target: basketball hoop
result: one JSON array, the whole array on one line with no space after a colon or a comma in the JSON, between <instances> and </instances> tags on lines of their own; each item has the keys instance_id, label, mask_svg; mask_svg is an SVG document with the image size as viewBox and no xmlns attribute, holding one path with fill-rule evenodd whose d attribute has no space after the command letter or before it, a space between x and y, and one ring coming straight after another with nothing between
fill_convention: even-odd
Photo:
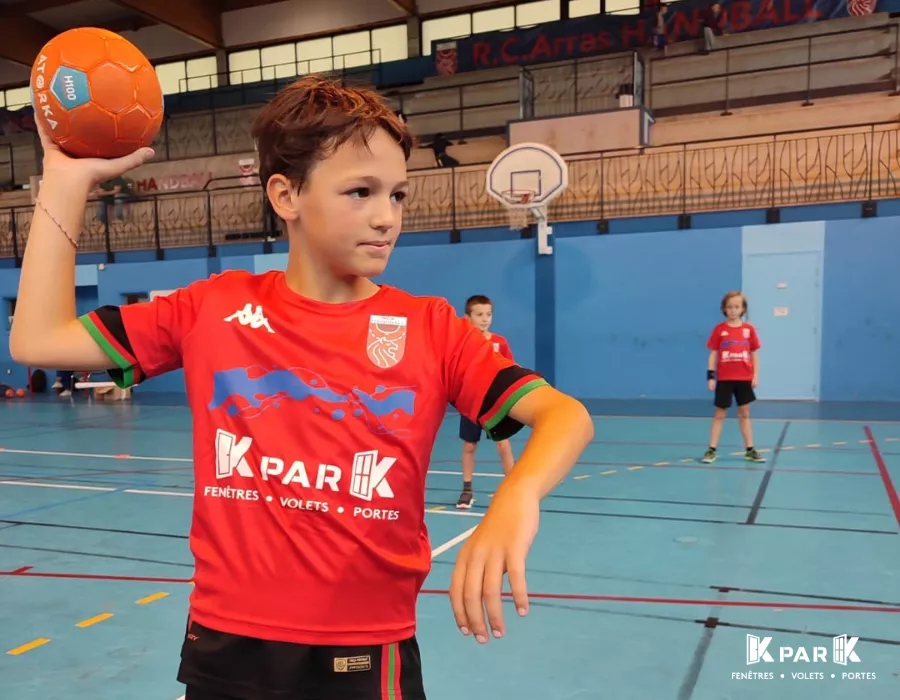
<instances>
[{"instance_id":1,"label":"basketball hoop","mask_svg":"<svg viewBox=\"0 0 900 700\"><path fill-rule=\"evenodd\" d=\"M538 254L553 254L549 240L552 230L547 220L547 211L551 202L561 195L568 185L568 166L563 157L544 144L534 143L524 143L511 146L496 157L487 172L486 187L488 194L503 205L508 210L510 230L521 230L527 228L532 217L537 224Z\"/></svg>"},{"instance_id":2,"label":"basketball hoop","mask_svg":"<svg viewBox=\"0 0 900 700\"><path fill-rule=\"evenodd\" d=\"M525 229L529 224L529 213L533 211L528 205L532 202L536 194L534 190L521 189L523 190L505 190L500 194L506 206L509 217L509 229L518 231Z\"/></svg>"}]
</instances>

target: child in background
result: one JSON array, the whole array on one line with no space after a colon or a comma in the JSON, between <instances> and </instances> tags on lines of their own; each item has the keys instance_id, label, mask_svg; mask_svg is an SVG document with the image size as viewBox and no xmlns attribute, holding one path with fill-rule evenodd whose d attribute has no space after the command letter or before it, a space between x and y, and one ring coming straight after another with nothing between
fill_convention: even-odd
<instances>
[{"instance_id":1,"label":"child in background","mask_svg":"<svg viewBox=\"0 0 900 700\"><path fill-rule=\"evenodd\" d=\"M459 436L463 443L462 465L463 477L463 490L457 503L458 509L470 509L475 501L472 484L475 467L475 453L482 434L481 426L460 414ZM465 317L477 327L492 344L493 350L513 362L513 356L508 343L505 338L489 330L492 322L492 302L486 295L473 295L466 302ZM512 469L514 461L511 445L508 440L500 440L495 443L501 462L502 471L506 476Z\"/></svg>"},{"instance_id":2,"label":"child in background","mask_svg":"<svg viewBox=\"0 0 900 700\"><path fill-rule=\"evenodd\" d=\"M733 291L726 294L721 303L721 311L727 320L717 325L712 331L707 346L710 350L707 374L709 390L715 392L715 411L711 429L709 446L701 461L705 463L714 463L717 458L717 447L724 420L734 398L736 402L740 430L746 447L745 460L755 462L766 461L754 447L750 417L750 404L757 399L754 390L758 384L758 351L761 345L754 327L743 320L748 308L746 299L741 292Z\"/></svg>"}]
</instances>

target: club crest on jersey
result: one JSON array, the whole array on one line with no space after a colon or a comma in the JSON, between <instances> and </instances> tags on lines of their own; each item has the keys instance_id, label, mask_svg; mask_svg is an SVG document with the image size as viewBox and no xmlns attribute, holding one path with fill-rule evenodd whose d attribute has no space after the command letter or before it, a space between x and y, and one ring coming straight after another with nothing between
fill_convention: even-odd
<instances>
[{"instance_id":1,"label":"club crest on jersey","mask_svg":"<svg viewBox=\"0 0 900 700\"><path fill-rule=\"evenodd\" d=\"M369 321L367 343L367 356L378 368L385 369L395 366L400 362L405 353L407 334L407 317L371 315Z\"/></svg>"}]
</instances>

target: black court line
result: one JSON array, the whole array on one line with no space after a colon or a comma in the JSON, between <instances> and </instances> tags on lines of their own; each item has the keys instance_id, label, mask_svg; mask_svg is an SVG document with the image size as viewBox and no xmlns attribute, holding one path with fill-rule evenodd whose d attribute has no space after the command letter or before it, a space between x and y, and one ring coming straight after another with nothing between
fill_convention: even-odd
<instances>
[{"instance_id":1,"label":"black court line","mask_svg":"<svg viewBox=\"0 0 900 700\"><path fill-rule=\"evenodd\" d=\"M801 630L790 628L775 627L770 625L756 625L741 623L733 623L725 621L719 621L717 626L743 630L769 632L783 634L796 634L806 636L818 637L828 639L832 639L838 634L843 634L834 632L830 633L822 632L806 629ZM885 645L900 646L900 640L859 636L859 641L864 642Z\"/></svg>"},{"instance_id":2,"label":"black court line","mask_svg":"<svg viewBox=\"0 0 900 700\"><path fill-rule=\"evenodd\" d=\"M19 545L0 544L0 548L25 551L31 551L64 554L85 557L108 559L134 562L156 564L188 568L193 568L193 564L188 564L163 560L159 560L121 555L107 554L64 549L49 548Z\"/></svg>"},{"instance_id":3,"label":"black court line","mask_svg":"<svg viewBox=\"0 0 900 700\"><path fill-rule=\"evenodd\" d=\"M96 532L165 538L187 540L189 535L184 535L143 531L75 525L51 523L36 521L22 521L0 520L0 523L8 523L15 526L25 526Z\"/></svg>"},{"instance_id":4,"label":"black court line","mask_svg":"<svg viewBox=\"0 0 900 700\"><path fill-rule=\"evenodd\" d=\"M544 499L545 501L562 500L597 502L612 502L653 504L716 508L746 510L751 507L743 504L737 504L697 501L627 497L594 496L574 495L551 493ZM890 518L891 516L884 512L852 511L833 509L803 508L773 507L762 507L761 510L776 512L807 512L827 514L883 517ZM430 487L426 490L430 492L442 492L458 494L460 488ZM447 505L453 505L448 500Z\"/></svg>"},{"instance_id":5,"label":"black court line","mask_svg":"<svg viewBox=\"0 0 900 700\"><path fill-rule=\"evenodd\" d=\"M772 456L755 497L746 521L746 525L752 525L756 523L757 517L774 471L775 465L784 443L785 438L790 425L790 421L786 421L784 425L773 451Z\"/></svg>"},{"instance_id":6,"label":"black court line","mask_svg":"<svg viewBox=\"0 0 900 700\"><path fill-rule=\"evenodd\" d=\"M668 522L681 522L701 524L745 526L745 521L655 515L611 513L542 508L542 515L554 514L602 518L612 518ZM756 527L762 527L805 530L812 531L835 532L895 536L900 535L897 531L885 530L835 527L778 523L756 523ZM430 507L442 506L447 507L448 503L428 500L425 506ZM470 512L484 513L487 509L475 507Z\"/></svg>"},{"instance_id":7,"label":"black court line","mask_svg":"<svg viewBox=\"0 0 900 700\"><path fill-rule=\"evenodd\" d=\"M704 626L702 635L695 650L689 667L685 677L679 689L677 700L690 700L693 695L699 677L717 625L721 609L713 606L707 619L702 622ZM727 595L724 591L719 591L718 596L721 600Z\"/></svg>"},{"instance_id":8,"label":"black court line","mask_svg":"<svg viewBox=\"0 0 900 700\"><path fill-rule=\"evenodd\" d=\"M797 598L815 600L826 600L838 602L849 602L870 605L879 605L896 607L900 607L900 602L830 595L807 593L776 591L764 589L724 586L711 586L712 589L733 592L756 594L764 596L771 596Z\"/></svg>"}]
</instances>

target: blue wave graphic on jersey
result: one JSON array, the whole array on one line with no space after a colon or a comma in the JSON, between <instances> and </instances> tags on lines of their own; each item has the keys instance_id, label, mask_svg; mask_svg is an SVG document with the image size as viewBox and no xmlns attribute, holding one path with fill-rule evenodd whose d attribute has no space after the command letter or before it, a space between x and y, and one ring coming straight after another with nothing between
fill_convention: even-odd
<instances>
[{"instance_id":1,"label":"blue wave graphic on jersey","mask_svg":"<svg viewBox=\"0 0 900 700\"><path fill-rule=\"evenodd\" d=\"M266 370L260 367L226 369L214 374L213 398L207 408L211 411L225 408L230 415L254 419L269 409L278 408L286 400L302 402L313 397L320 404L327 404L333 407L329 414L333 420L342 420L348 415L365 420L371 430L377 434L397 435L410 432L405 428L391 426L390 423L404 422L415 415L416 392L408 387L390 387L378 386L370 393L355 387L349 394L333 390L319 374L305 368L294 368ZM313 413L322 413L317 406Z\"/></svg>"}]
</instances>

